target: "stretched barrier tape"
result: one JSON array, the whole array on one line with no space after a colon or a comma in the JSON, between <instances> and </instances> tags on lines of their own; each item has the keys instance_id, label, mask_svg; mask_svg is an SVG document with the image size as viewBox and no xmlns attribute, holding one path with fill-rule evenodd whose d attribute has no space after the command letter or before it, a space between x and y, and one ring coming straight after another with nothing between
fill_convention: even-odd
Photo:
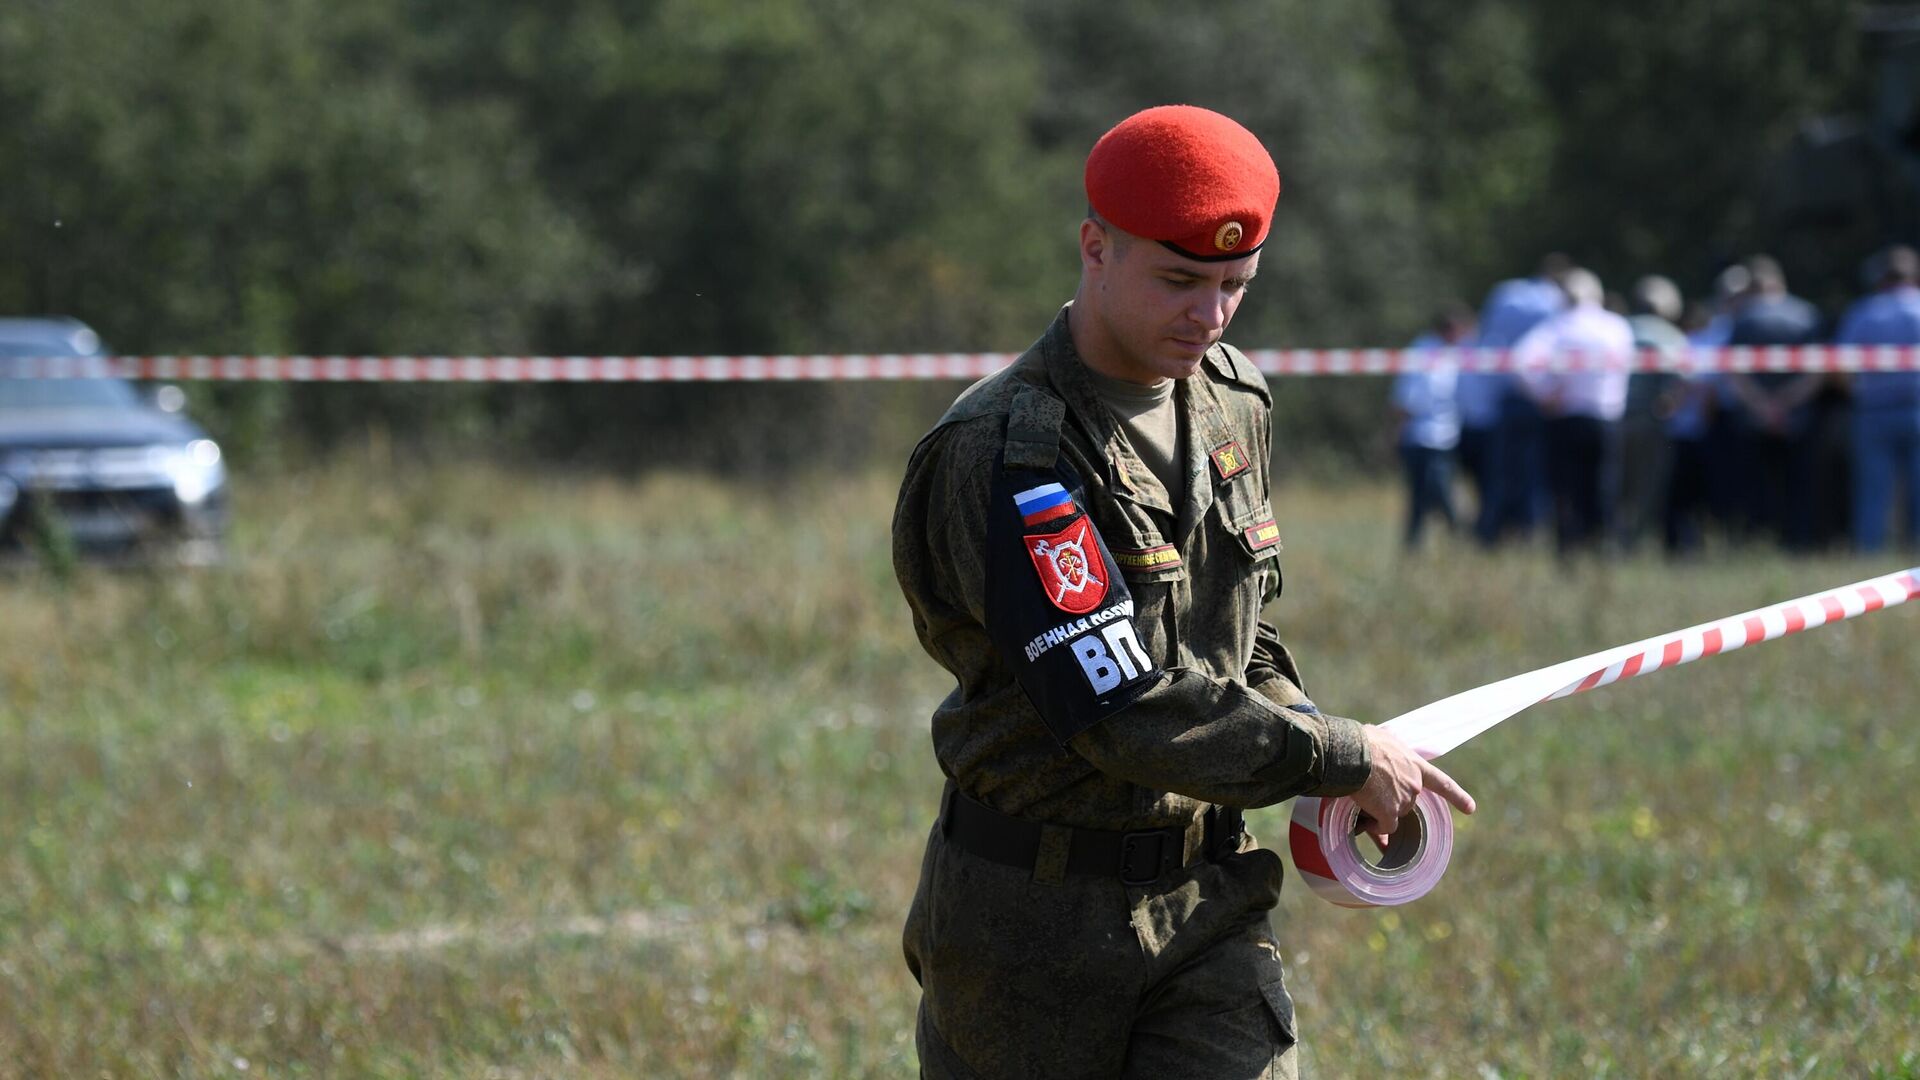
<instances>
[{"instance_id":1,"label":"stretched barrier tape","mask_svg":"<svg viewBox=\"0 0 1920 1080\"><path fill-rule=\"evenodd\" d=\"M972 380L991 374L1018 359L1015 353L876 354L699 356L192 356L30 357L7 359L0 375L43 378L116 377L148 380L343 382L740 382L903 380ZM1472 348L1251 350L1245 355L1268 377L1389 375L1443 367L1465 373L1551 372L1708 373L1771 372L1920 372L1920 346L1819 346L1791 347L1706 347L1613 354L1568 352L1524 359L1509 350Z\"/></svg>"},{"instance_id":2,"label":"stretched barrier tape","mask_svg":"<svg viewBox=\"0 0 1920 1080\"><path fill-rule=\"evenodd\" d=\"M1920 567L1791 600L1598 652L1488 684L1424 705L1385 723L1423 757L1435 759L1531 706L1898 605L1920 597ZM1449 807L1433 792L1423 792L1412 814L1398 826L1387 849L1371 860L1361 854L1354 835L1360 812L1349 797L1297 799L1289 829L1290 850L1302 878L1318 896L1345 907L1391 906L1416 900L1437 885L1451 856L1453 834Z\"/></svg>"}]
</instances>

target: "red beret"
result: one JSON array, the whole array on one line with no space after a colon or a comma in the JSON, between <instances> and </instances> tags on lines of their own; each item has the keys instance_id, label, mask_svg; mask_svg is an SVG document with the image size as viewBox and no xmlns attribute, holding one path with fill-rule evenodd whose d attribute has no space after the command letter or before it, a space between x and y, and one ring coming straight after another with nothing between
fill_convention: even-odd
<instances>
[{"instance_id":1,"label":"red beret","mask_svg":"<svg viewBox=\"0 0 1920 1080\"><path fill-rule=\"evenodd\" d=\"M1123 120L1098 140L1086 161L1085 184L1090 206L1104 219L1123 231L1158 241L1182 255L1204 262L1243 258L1257 251L1266 239L1280 188L1279 176L1270 156L1254 134L1226 116L1199 107L1172 105L1147 109Z\"/></svg>"}]
</instances>

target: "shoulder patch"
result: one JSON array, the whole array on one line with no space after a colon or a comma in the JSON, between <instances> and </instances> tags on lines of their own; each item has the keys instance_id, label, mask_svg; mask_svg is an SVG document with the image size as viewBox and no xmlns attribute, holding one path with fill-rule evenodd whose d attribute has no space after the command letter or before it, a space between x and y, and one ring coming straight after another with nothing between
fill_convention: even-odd
<instances>
[{"instance_id":1,"label":"shoulder patch","mask_svg":"<svg viewBox=\"0 0 1920 1080\"><path fill-rule=\"evenodd\" d=\"M1099 545L1092 541L1090 519L1082 515L1073 524L1058 532L1044 535L1027 535L1023 538L1029 555L1040 577L1045 594L1053 605L1071 614L1084 614L1098 607L1105 598L1112 575L1101 559Z\"/></svg>"},{"instance_id":2,"label":"shoulder patch","mask_svg":"<svg viewBox=\"0 0 1920 1080\"><path fill-rule=\"evenodd\" d=\"M1016 493L1013 498L1022 516L1023 525L1030 528L1056 519L1073 516L1077 508L1070 494L1059 482L1041 485Z\"/></svg>"}]
</instances>

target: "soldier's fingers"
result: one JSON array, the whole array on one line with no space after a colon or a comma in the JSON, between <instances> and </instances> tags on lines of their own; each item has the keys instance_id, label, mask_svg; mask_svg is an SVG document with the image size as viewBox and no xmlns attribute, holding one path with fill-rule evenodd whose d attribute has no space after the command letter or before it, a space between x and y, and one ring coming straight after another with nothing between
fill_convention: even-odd
<instances>
[{"instance_id":1,"label":"soldier's fingers","mask_svg":"<svg viewBox=\"0 0 1920 1080\"><path fill-rule=\"evenodd\" d=\"M1385 838L1392 833L1399 823L1398 818L1389 820L1382 824L1382 819L1373 814L1361 813L1354 830L1355 834L1363 833L1373 838L1384 846Z\"/></svg>"},{"instance_id":2,"label":"soldier's fingers","mask_svg":"<svg viewBox=\"0 0 1920 1080\"><path fill-rule=\"evenodd\" d=\"M1390 840L1390 830L1382 830L1372 823L1372 819L1365 819L1360 831L1370 839L1377 849L1376 854L1384 854Z\"/></svg>"},{"instance_id":3,"label":"soldier's fingers","mask_svg":"<svg viewBox=\"0 0 1920 1080\"><path fill-rule=\"evenodd\" d=\"M1476 808L1476 802L1467 791L1447 774L1429 761L1422 760L1421 765L1423 787L1436 792L1463 813L1472 814Z\"/></svg>"}]
</instances>

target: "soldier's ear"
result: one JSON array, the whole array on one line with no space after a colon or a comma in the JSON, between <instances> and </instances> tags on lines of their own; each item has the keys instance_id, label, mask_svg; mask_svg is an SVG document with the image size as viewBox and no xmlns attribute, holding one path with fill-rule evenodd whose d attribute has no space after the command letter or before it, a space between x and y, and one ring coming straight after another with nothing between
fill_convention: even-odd
<instances>
[{"instance_id":1,"label":"soldier's ear","mask_svg":"<svg viewBox=\"0 0 1920 1080\"><path fill-rule=\"evenodd\" d=\"M1084 272L1096 273L1111 263L1117 248L1114 242L1116 238L1106 225L1095 217L1090 216L1083 220L1080 230L1079 247Z\"/></svg>"}]
</instances>

